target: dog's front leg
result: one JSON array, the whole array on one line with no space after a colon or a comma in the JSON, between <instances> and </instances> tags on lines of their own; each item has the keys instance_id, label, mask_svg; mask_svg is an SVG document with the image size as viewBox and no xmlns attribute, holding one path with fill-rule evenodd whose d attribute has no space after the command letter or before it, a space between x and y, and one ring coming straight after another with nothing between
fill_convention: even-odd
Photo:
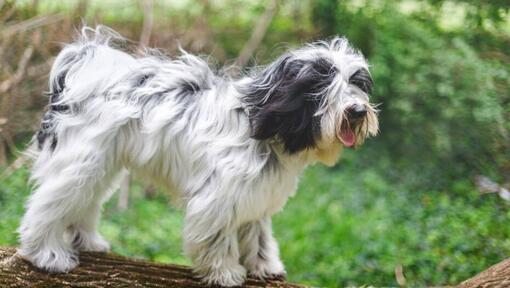
<instances>
[{"instance_id":1,"label":"dog's front leg","mask_svg":"<svg viewBox=\"0 0 510 288\"><path fill-rule=\"evenodd\" d=\"M239 230L239 236L241 255L241 262L246 269L248 269L249 274L260 279L267 279L284 278L286 274L284 266L279 257L279 253L278 244L272 234L271 219L270 217L266 217L257 221L253 221L242 225Z\"/></svg>"},{"instance_id":2,"label":"dog's front leg","mask_svg":"<svg viewBox=\"0 0 510 288\"><path fill-rule=\"evenodd\" d=\"M219 199L211 199L214 198L205 196L192 198L187 206L184 231L184 249L186 253L193 261L194 272L206 283L212 285L219 285L228 287L233 286L239 286L244 283L246 276L246 270L243 266L239 264L239 256L237 229L235 222L235 204Z\"/></svg>"}]
</instances>

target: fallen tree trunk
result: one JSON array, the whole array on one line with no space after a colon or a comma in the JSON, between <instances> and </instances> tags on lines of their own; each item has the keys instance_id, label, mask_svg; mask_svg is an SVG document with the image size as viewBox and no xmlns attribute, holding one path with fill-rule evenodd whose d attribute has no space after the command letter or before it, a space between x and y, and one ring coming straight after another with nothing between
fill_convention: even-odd
<instances>
[{"instance_id":1,"label":"fallen tree trunk","mask_svg":"<svg viewBox=\"0 0 510 288\"><path fill-rule=\"evenodd\" d=\"M510 258L492 266L486 270L467 280L458 285L458 288L497 288L510 287Z\"/></svg>"},{"instance_id":2,"label":"fallen tree trunk","mask_svg":"<svg viewBox=\"0 0 510 288\"><path fill-rule=\"evenodd\" d=\"M203 283L194 278L190 268L185 266L153 263L145 261L132 259L109 253L83 252L80 256L80 266L69 273L61 274L49 274L41 271L16 255L15 247L0 247L0 287L191 287L204 287ZM457 288L497 288L510 287L510 258L493 266L458 285ZM275 280L265 282L257 279L249 278L243 287L264 287L297 288L302 286Z\"/></svg>"},{"instance_id":3,"label":"fallen tree trunk","mask_svg":"<svg viewBox=\"0 0 510 288\"><path fill-rule=\"evenodd\" d=\"M189 267L174 265L160 264L128 258L109 253L83 252L80 256L80 266L69 273L59 274L50 274L40 271L16 255L15 247L0 247L0 287L205 287L198 279L194 278ZM265 281L249 278L243 287L273 287L290 288L302 286L279 281Z\"/></svg>"}]
</instances>

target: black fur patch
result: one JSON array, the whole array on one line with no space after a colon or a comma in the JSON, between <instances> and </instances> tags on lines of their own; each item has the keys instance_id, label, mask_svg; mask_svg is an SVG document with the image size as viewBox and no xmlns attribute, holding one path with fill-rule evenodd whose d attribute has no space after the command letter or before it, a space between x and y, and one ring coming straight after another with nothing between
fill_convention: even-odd
<instances>
[{"instance_id":1,"label":"black fur patch","mask_svg":"<svg viewBox=\"0 0 510 288\"><path fill-rule=\"evenodd\" d=\"M50 99L48 109L44 115L42 120L41 127L37 133L36 137L37 139L38 148L42 149L44 144L47 139L51 139L51 144L50 149L53 150L56 148L57 142L57 137L53 130L54 122L54 118L55 114L60 113L65 113L69 111L69 105L54 104L60 100L60 97L64 89L66 72L57 76L52 86L53 90L48 93Z\"/></svg>"},{"instance_id":2,"label":"black fur patch","mask_svg":"<svg viewBox=\"0 0 510 288\"><path fill-rule=\"evenodd\" d=\"M251 129L251 137L260 140L268 139L276 136L283 142L285 150L291 154L316 146L316 140L320 135L320 117L315 115L324 95L319 94L332 82L335 75L335 66L326 59L320 58L313 60L306 60L296 59L289 55L284 55L267 68L250 83L239 90L245 94L244 99L251 109L249 113Z\"/></svg>"},{"instance_id":3,"label":"black fur patch","mask_svg":"<svg viewBox=\"0 0 510 288\"><path fill-rule=\"evenodd\" d=\"M349 82L349 83L358 87L359 88L364 92L368 94L371 94L373 87L373 81L369 73L366 69L362 68L357 71L350 77Z\"/></svg>"}]
</instances>

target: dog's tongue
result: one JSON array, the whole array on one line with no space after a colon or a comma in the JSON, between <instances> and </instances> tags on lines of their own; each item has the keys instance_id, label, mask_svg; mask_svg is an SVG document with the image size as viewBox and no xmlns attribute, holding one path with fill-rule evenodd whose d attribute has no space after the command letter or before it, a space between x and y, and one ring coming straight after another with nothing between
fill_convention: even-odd
<instances>
[{"instance_id":1,"label":"dog's tongue","mask_svg":"<svg viewBox=\"0 0 510 288\"><path fill-rule=\"evenodd\" d=\"M351 127L343 127L340 132L337 136L344 146L349 147L351 147L355 145L356 140L354 132L349 128Z\"/></svg>"}]
</instances>

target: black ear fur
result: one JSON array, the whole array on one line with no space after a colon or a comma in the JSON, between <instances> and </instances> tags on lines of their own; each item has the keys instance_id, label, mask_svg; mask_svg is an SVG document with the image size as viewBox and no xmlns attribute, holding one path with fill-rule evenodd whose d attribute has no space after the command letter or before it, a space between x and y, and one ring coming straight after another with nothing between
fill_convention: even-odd
<instances>
[{"instance_id":1,"label":"black ear fur","mask_svg":"<svg viewBox=\"0 0 510 288\"><path fill-rule=\"evenodd\" d=\"M349 80L349 83L354 85L361 89L364 93L371 94L373 87L373 81L371 77L369 72L365 69L361 68L352 75Z\"/></svg>"},{"instance_id":2,"label":"black ear fur","mask_svg":"<svg viewBox=\"0 0 510 288\"><path fill-rule=\"evenodd\" d=\"M281 57L268 67L243 89L244 97L250 108L249 116L251 127L251 137L260 140L268 139L276 136L283 142L285 150L291 154L308 148L315 147L317 138L320 134L320 116L315 115L322 100L321 92L330 84L335 75L334 65L325 59L306 60L296 59L289 54Z\"/></svg>"}]
</instances>

